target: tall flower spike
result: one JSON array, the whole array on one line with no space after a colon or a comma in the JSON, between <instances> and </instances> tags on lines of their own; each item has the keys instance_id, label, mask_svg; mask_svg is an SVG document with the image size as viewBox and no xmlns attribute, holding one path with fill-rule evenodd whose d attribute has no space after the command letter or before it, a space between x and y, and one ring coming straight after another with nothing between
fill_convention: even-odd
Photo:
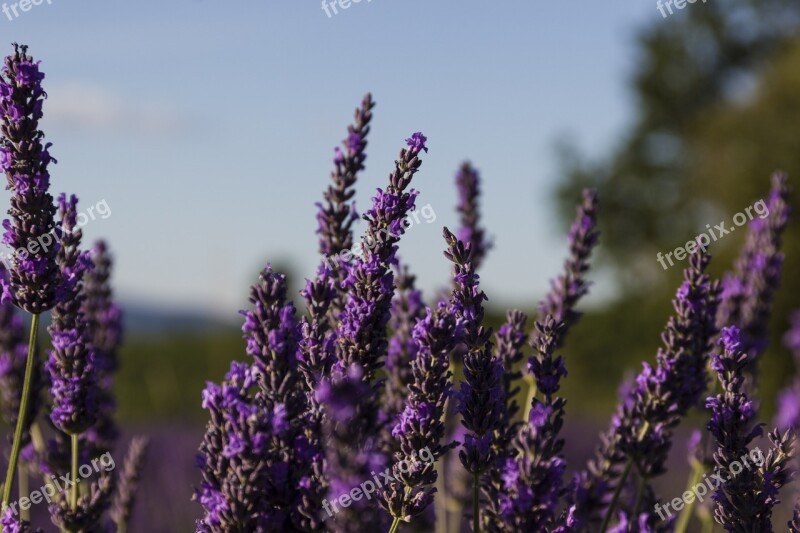
<instances>
[{"instance_id":1,"label":"tall flower spike","mask_svg":"<svg viewBox=\"0 0 800 533\"><path fill-rule=\"evenodd\" d=\"M722 329L719 342L724 348L723 352L714 356L711 366L718 376L723 392L707 398L706 405L712 412L707 427L716 440L718 446L713 458L720 471L736 474L725 476L715 495L715 520L728 531L745 533L754 531L767 532L772 531L771 520L772 509L779 502L778 493L781 487L791 479L788 466L793 454L794 437L790 431L782 434L777 430L768 435L772 445L766 456L757 448L750 449L750 443L763 433L763 424L756 423L756 413L754 405L745 392L745 368L752 356L744 350L739 329L734 326ZM749 458L754 464L743 467Z\"/></svg>"},{"instance_id":2,"label":"tall flower spike","mask_svg":"<svg viewBox=\"0 0 800 533\"><path fill-rule=\"evenodd\" d=\"M122 309L114 303L110 281L112 264L112 259L105 241L98 241L89 255L93 267L85 273L83 310L88 326L88 332L95 355L94 360L98 383L97 408L97 419L94 425L88 429L84 437L91 458L113 450L119 433L114 417L116 402L113 392L114 375L118 367L118 351L122 342L123 332Z\"/></svg>"},{"instance_id":3,"label":"tall flower spike","mask_svg":"<svg viewBox=\"0 0 800 533\"><path fill-rule=\"evenodd\" d=\"M317 524L317 492L311 479L316 456L320 453L313 445L313 438L306 434L309 411L308 400L297 361L299 332L294 305L286 299L286 281L284 275L273 273L269 264L252 288L250 299L254 309L242 312L246 320L242 328L247 342L247 353L254 358L258 376L259 391L255 399L258 405L285 418L286 427L272 438L272 442L263 457L268 467L272 484L286 486L279 493L269 494L265 503L285 518L282 527L314 528Z\"/></svg>"},{"instance_id":4,"label":"tall flower spike","mask_svg":"<svg viewBox=\"0 0 800 533\"><path fill-rule=\"evenodd\" d=\"M746 239L733 270L724 277L722 297L717 319L717 326L736 325L741 330L743 347L751 356L746 372L755 376L757 359L766 348L768 340L768 324L771 313L773 297L779 285L784 255L781 251L783 233L788 223L790 212L788 179L785 174L777 173L772 176L771 192L766 202L767 217L754 219L750 222Z\"/></svg>"},{"instance_id":5,"label":"tall flower spike","mask_svg":"<svg viewBox=\"0 0 800 533\"><path fill-rule=\"evenodd\" d=\"M496 460L495 432L499 431L505 408L502 362L493 354L491 340L491 329L484 328L482 324L484 315L483 301L487 300L485 293L479 289L479 278L470 259L472 255L469 245L465 245L445 227L444 235L448 248L444 255L454 264L454 286L450 309L464 324L464 335L462 341L466 350L463 369L464 377L458 396L458 410L462 417L462 424L468 431L458 457L462 464L473 477L473 525L480 527L481 521L479 510L480 490L483 474L489 470Z\"/></svg>"},{"instance_id":6,"label":"tall flower spike","mask_svg":"<svg viewBox=\"0 0 800 533\"><path fill-rule=\"evenodd\" d=\"M363 257L356 257L347 267L348 274L342 286L347 291L347 299L336 332L337 373L340 377L337 382L347 389L355 387L354 380L360 380L364 387L363 394L353 397L357 404L346 410L351 418L337 425L336 431L343 425L349 426L345 435L332 434L329 428L325 437L341 439L350 449L344 450L328 448L328 477L331 495L355 479L367 479L374 466L385 463L389 458L376 452L380 430L378 400L378 385L374 381L377 371L383 367L388 344L387 329L394 290L394 277L390 266L396 263L397 244L405 231L407 215L413 208L417 192L408 188L412 179L421 166L420 151L427 151L425 135L418 132L405 141L409 148L401 151L385 190L379 189L364 217L367 222L367 229L362 241ZM351 507L338 515L336 523L355 529L374 526L360 509ZM327 390L336 390L328 383Z\"/></svg>"},{"instance_id":7,"label":"tall flower spike","mask_svg":"<svg viewBox=\"0 0 800 533\"><path fill-rule=\"evenodd\" d=\"M456 234L459 240L471 246L472 254L471 260L478 271L487 253L492 247L492 243L487 237L484 230L480 225L480 211L479 207L480 189L480 176L477 170L468 162L464 162L456 175L456 183L458 194L457 210L460 218L460 226Z\"/></svg>"},{"instance_id":8,"label":"tall flower spike","mask_svg":"<svg viewBox=\"0 0 800 533\"><path fill-rule=\"evenodd\" d=\"M286 527L288 509L277 508L272 502L279 501L287 492L289 458L274 464L266 458L273 438L284 440L290 423L284 409L264 405L255 398L260 371L254 366L234 362L221 385L209 382L203 393L203 408L209 412L210 418L197 460L198 465L202 472L203 482L194 495L206 512L197 525L197 531L219 533L230 531L281 531Z\"/></svg>"},{"instance_id":9,"label":"tall flower spike","mask_svg":"<svg viewBox=\"0 0 800 533\"><path fill-rule=\"evenodd\" d=\"M373 200L373 206L363 215L368 225L362 244L364 258L357 258L347 266L348 275L343 284L348 293L337 334L337 357L346 369L356 363L363 369L365 382L371 382L376 372L383 364L382 360L387 348L386 331L394 289L394 278L390 268L396 261L397 244L405 231L407 215L414 207L416 190L405 191L421 165L420 150L426 150L424 134L416 133L407 142L409 148L402 150L389 179L389 186L384 190L379 189Z\"/></svg>"},{"instance_id":10,"label":"tall flower spike","mask_svg":"<svg viewBox=\"0 0 800 533\"><path fill-rule=\"evenodd\" d=\"M338 257L341 253L352 248L354 244L352 226L358 217L353 199L355 192L354 187L358 175L365 167L367 141L374 104L371 94L366 94L359 108L355 112L354 123L348 127L348 136L342 143L342 148L336 147L334 161L335 168L331 174L332 183L324 194L324 203L316 203L319 210L317 215L319 242L319 250L332 269L336 280L337 296L330 308L331 319L335 321L344 303L344 294L341 290L341 282L345 279L346 272Z\"/></svg>"},{"instance_id":11,"label":"tall flower spike","mask_svg":"<svg viewBox=\"0 0 800 533\"><path fill-rule=\"evenodd\" d=\"M564 441L559 435L563 422L565 400L557 395L561 380L566 374L563 358L554 354L557 341L564 327L549 316L542 322L535 322L534 353L529 359L528 368L535 379L541 399L534 397L528 421L521 429L514 443L516 455L504 458L502 469L502 485L497 492L497 517L502 531L536 531L552 527L563 491L563 476L566 465L562 452Z\"/></svg>"},{"instance_id":12,"label":"tall flower spike","mask_svg":"<svg viewBox=\"0 0 800 533\"><path fill-rule=\"evenodd\" d=\"M111 517L118 531L126 531L134 507L136 494L140 478L142 473L149 444L148 439L143 437L134 437L129 444L128 451L110 511Z\"/></svg>"},{"instance_id":13,"label":"tall flower spike","mask_svg":"<svg viewBox=\"0 0 800 533\"><path fill-rule=\"evenodd\" d=\"M670 318L662 335L663 347L658 350L656 368L645 363L632 388L620 403L594 460L590 461L588 468L577 476L571 498L574 505L569 514L562 517L562 526L568 519L580 530L600 521L602 515L609 520L633 465L643 481L641 486L645 488L648 480L663 473L667 454L672 444L672 431L691 407L697 404L706 387L707 379L705 367L716 330L714 322L718 300L718 287L705 272L710 258L698 252L690 256L690 264L684 271L684 279L673 301L675 315ZM634 510L625 509L627 516L631 516Z\"/></svg>"},{"instance_id":14,"label":"tall flower spike","mask_svg":"<svg viewBox=\"0 0 800 533\"><path fill-rule=\"evenodd\" d=\"M61 222L60 234L62 243L57 256L63 282L62 289L63 293L52 313L52 322L49 328L53 346L46 367L50 377L53 402L51 419L58 428L70 435L80 435L96 422L98 389L94 359L94 350L90 343L87 321L83 311L83 277L90 263L87 255L79 250L83 232L76 226L77 208L77 198L73 195L68 199L63 193L58 199Z\"/></svg>"},{"instance_id":15,"label":"tall flower spike","mask_svg":"<svg viewBox=\"0 0 800 533\"><path fill-rule=\"evenodd\" d=\"M443 421L445 402L450 394L449 354L461 334L461 324L449 311L446 304L441 302L435 312L428 308L425 316L416 323L412 334L417 347L411 366L413 378L409 386L409 396L404 408L392 430L392 435L398 440L400 452L395 455L396 463L393 473L396 480L385 489L382 504L397 522L402 521L408 522L413 517L422 513L433 500L435 490L431 488L437 482L437 472L434 463L457 443L441 443L445 436L445 426ZM422 451L427 452L427 456L422 458ZM401 468L401 461L405 463L405 468Z\"/></svg>"},{"instance_id":16,"label":"tall flower spike","mask_svg":"<svg viewBox=\"0 0 800 533\"><path fill-rule=\"evenodd\" d=\"M598 198L596 191L586 188L583 192L582 203L577 209L577 216L568 234L569 248L569 255L564 264L564 271L551 284L551 290L540 304L539 311L539 321L543 322L548 315L552 315L556 322L564 324L560 336L556 338L556 348L560 348L563 342L563 338L580 316L575 307L580 299L588 293L590 284L584 278L589 268L589 259L598 242L599 236L597 225Z\"/></svg>"},{"instance_id":17,"label":"tall flower spike","mask_svg":"<svg viewBox=\"0 0 800 533\"><path fill-rule=\"evenodd\" d=\"M15 45L15 53L6 58L0 76L0 169L7 175L8 189L13 191L9 212L10 219L3 222L4 229L3 242L15 250L8 282L3 284L2 299L13 303L31 314L39 314L52 308L56 301L59 270L56 260L58 248L53 235L55 208L52 197L49 193L50 178L48 167L54 160L49 153L50 144L43 145L44 134L38 127L46 94L40 85L45 75L39 71L39 63L27 54L27 47Z\"/></svg>"}]
</instances>

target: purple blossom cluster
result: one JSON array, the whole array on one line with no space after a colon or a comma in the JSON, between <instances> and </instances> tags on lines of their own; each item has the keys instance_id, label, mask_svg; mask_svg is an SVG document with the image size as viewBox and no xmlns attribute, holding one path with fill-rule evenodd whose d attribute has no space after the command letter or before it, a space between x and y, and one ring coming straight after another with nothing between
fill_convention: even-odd
<instances>
[{"instance_id":1,"label":"purple blossom cluster","mask_svg":"<svg viewBox=\"0 0 800 533\"><path fill-rule=\"evenodd\" d=\"M54 162L39 126L46 94L42 86L44 76L39 63L27 54L27 47L14 44L14 52L5 59L0 75L0 170L6 174L11 196L10 219L3 222L3 242L15 250L10 268L0 267L0 380L3 416L14 430L3 492L2 532L31 532L30 513L23 503L27 498L29 475L77 477L79 465L89 464L116 449L119 434L114 417L116 407L112 387L122 335L122 313L113 300L110 282L112 260L105 243L99 242L91 252L82 249L82 235L77 223L77 196L61 193L55 202L50 193L49 164ZM144 458L144 440L135 440L121 473L102 469L78 491L77 484L48 498L50 520L60 531L124 531L135 501L135 487ZM48 329L51 345L46 363L38 360L39 323L43 312L52 311ZM17 474L19 496L11 500Z\"/></svg>"},{"instance_id":2,"label":"purple blossom cluster","mask_svg":"<svg viewBox=\"0 0 800 533\"><path fill-rule=\"evenodd\" d=\"M495 336L488 324L478 269L492 246L480 224L480 176L470 164L462 164L456 179L460 227L455 234L444 227L445 257L451 264L450 293L427 305L410 266L399 261L399 246L419 192L410 188L429 146L421 132L407 138L385 186L378 189L363 217L362 254L348 261L327 259L354 245L358 219L353 201L358 174L363 170L373 102L368 95L358 110L342 148L336 149L332 182L318 207L320 267L300 292L306 311L299 317L287 294L285 277L267 268L251 291L251 309L243 313L248 363L234 363L222 383L209 383L201 401L210 418L197 462L204 478L194 497L205 509L197 531L378 531L462 529L468 521L473 531L564 533L583 532L647 533L685 530L686 520L659 516L655 481L665 473L677 426L695 409L708 409L706 443L713 448L714 467L730 469L759 433L749 365L764 351L769 316L782 269L781 235L789 219L787 178L774 176L769 216L752 222L740 259L722 285L709 274L710 255L692 254L672 302L673 312L661 334L661 347L625 390L592 460L569 478L562 428L569 413L561 391L569 364L560 352L581 315L578 304L589 291L589 261L599 241L597 193L585 190L568 235L568 257L540 305L530 328L525 312L510 310ZM771 531L771 516L781 488L791 480L794 437L791 430L771 432L772 448L758 467L715 488L713 517L729 531ZM796 425L800 402L794 388L786 393L781 425ZM800 348L800 335L788 334L789 346ZM721 391L711 384L710 371L717 375ZM726 349L712 356L717 338ZM527 400L520 406L520 393L527 389Z\"/></svg>"}]
</instances>

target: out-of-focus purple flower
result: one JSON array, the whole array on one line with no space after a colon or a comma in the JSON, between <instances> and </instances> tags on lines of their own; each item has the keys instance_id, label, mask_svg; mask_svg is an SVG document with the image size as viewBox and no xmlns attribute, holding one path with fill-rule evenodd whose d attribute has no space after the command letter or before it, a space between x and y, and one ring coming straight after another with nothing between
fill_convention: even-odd
<instances>
[{"instance_id":1,"label":"out-of-focus purple flower","mask_svg":"<svg viewBox=\"0 0 800 533\"><path fill-rule=\"evenodd\" d=\"M468 162L464 162L456 175L456 185L458 193L457 211L460 217L460 226L456 234L459 240L470 245L472 253L471 261L478 271L488 251L493 245L486 235L484 229L480 225L480 212L479 208L480 188L480 177L478 171Z\"/></svg>"},{"instance_id":2,"label":"out-of-focus purple flower","mask_svg":"<svg viewBox=\"0 0 800 533\"><path fill-rule=\"evenodd\" d=\"M717 326L735 325L742 331L742 349L751 355L746 372L754 376L758 357L766 348L768 340L768 324L775 292L779 286L784 256L781 250L783 233L788 223L790 213L788 180L785 174L777 173L772 176L772 186L766 205L768 215L764 218L756 218L749 225L746 239L733 270L724 276L722 286L723 290L717 318Z\"/></svg>"},{"instance_id":3,"label":"out-of-focus purple flower","mask_svg":"<svg viewBox=\"0 0 800 533\"><path fill-rule=\"evenodd\" d=\"M790 430L782 434L778 429L768 435L772 445L766 455L757 448L750 449L750 442L763 434L763 424L756 423L756 410L745 390L745 369L753 355L744 350L738 327L732 326L722 329L720 343L725 349L714 356L715 367L722 389L721 393L707 398L705 406L711 410L711 416L707 428L716 440L717 448L714 454L714 462L721 472L728 473L714 494L715 508L715 520L728 531L772 531L771 521L772 509L779 501L777 497L780 488L791 479L789 464L794 454L793 447L796 439ZM746 467L741 466L748 458L753 464Z\"/></svg>"},{"instance_id":4,"label":"out-of-focus purple flower","mask_svg":"<svg viewBox=\"0 0 800 533\"><path fill-rule=\"evenodd\" d=\"M551 284L551 290L539 306L539 321L543 321L547 315L551 315L557 323L563 323L564 327L556 343L556 348L560 348L563 342L563 337L579 318L580 314L575 308L579 300L588 293L590 284L584 277L589 269L589 258L599 239L597 224L598 199L596 191L587 188L583 193L582 203L578 206L576 218L569 232L568 238L569 246L569 255L564 264L564 271Z\"/></svg>"},{"instance_id":5,"label":"out-of-focus purple flower","mask_svg":"<svg viewBox=\"0 0 800 533\"><path fill-rule=\"evenodd\" d=\"M14 53L6 58L4 66L0 72L0 121L2 132L0 139L0 166L7 176L8 186L13 192L9 212L10 220L4 221L3 242L15 250L9 277L2 285L2 300L11 302L30 313L39 314L52 308L56 302L59 282L59 267L56 260L59 246L53 234L55 207L48 191L50 178L48 167L51 162L55 163L48 150L50 145L43 145L44 133L37 128L42 115L42 102L47 97L40 84L45 75L39 71L39 64L27 55L27 47L16 45Z\"/></svg>"},{"instance_id":6,"label":"out-of-focus purple flower","mask_svg":"<svg viewBox=\"0 0 800 533\"><path fill-rule=\"evenodd\" d=\"M122 309L114 302L110 281L112 265L112 258L104 241L97 241L89 256L92 266L84 275L84 292L83 312L87 321L89 338L94 351L94 367L96 372L98 386L96 403L97 407L97 419L94 425L86 431L83 438L91 450L88 456L95 457L113 450L119 433L114 417L116 402L113 392L114 374L118 367L118 352L123 338Z\"/></svg>"},{"instance_id":7,"label":"out-of-focus purple flower","mask_svg":"<svg viewBox=\"0 0 800 533\"><path fill-rule=\"evenodd\" d=\"M783 429L794 428L795 430L800 429L800 374L800 340L800 311L796 311L792 316L791 325L784 337L784 343L787 348L792 351L796 369L796 374L790 386L781 391L778 397L778 401L776 419L776 424L778 428Z\"/></svg>"}]
</instances>

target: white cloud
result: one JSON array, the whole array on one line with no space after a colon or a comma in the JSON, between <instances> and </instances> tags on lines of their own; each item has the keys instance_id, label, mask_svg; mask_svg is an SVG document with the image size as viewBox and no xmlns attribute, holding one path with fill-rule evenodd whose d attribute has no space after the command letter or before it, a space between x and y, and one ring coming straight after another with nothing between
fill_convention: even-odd
<instances>
[{"instance_id":1,"label":"white cloud","mask_svg":"<svg viewBox=\"0 0 800 533\"><path fill-rule=\"evenodd\" d=\"M45 119L48 125L66 127L88 133L171 136L187 129L187 119L174 109L162 104L132 101L108 88L81 82L71 82L53 85L47 87L48 97L45 103Z\"/></svg>"}]
</instances>

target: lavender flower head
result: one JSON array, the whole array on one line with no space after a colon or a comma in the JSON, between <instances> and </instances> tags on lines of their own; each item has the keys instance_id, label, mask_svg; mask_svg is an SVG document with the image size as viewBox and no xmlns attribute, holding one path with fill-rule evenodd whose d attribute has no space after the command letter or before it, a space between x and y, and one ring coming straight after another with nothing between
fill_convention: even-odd
<instances>
[{"instance_id":1,"label":"lavender flower head","mask_svg":"<svg viewBox=\"0 0 800 533\"><path fill-rule=\"evenodd\" d=\"M480 188L480 176L477 170L468 162L464 162L456 175L456 184L458 192L458 201L457 208L460 218L460 226L456 234L460 241L471 245L472 255L471 260L478 271L488 251L492 248L493 244L487 237L484 230L480 225L480 212L479 208Z\"/></svg>"},{"instance_id":2,"label":"lavender flower head","mask_svg":"<svg viewBox=\"0 0 800 533\"><path fill-rule=\"evenodd\" d=\"M51 419L58 428L70 435L80 434L93 425L96 419L98 388L94 363L94 349L91 345L86 318L83 311L83 276L91 264L87 254L79 251L82 235L81 230L76 227L77 199L74 195L68 199L63 193L58 199L61 222L61 246L58 253L58 262L63 282L61 289L62 295L52 313L52 322L49 328L53 346L46 367L50 377L53 402Z\"/></svg>"},{"instance_id":3,"label":"lavender flower head","mask_svg":"<svg viewBox=\"0 0 800 533\"><path fill-rule=\"evenodd\" d=\"M113 450L119 433L114 417L116 403L113 392L114 374L118 367L118 352L123 338L122 309L114 302L110 282L112 263L112 258L104 241L98 241L90 253L92 268L86 272L84 282L84 294L83 313L87 320L88 332L94 352L94 364L98 382L97 411L97 422L85 433L85 438L91 449L90 458Z\"/></svg>"},{"instance_id":4,"label":"lavender flower head","mask_svg":"<svg viewBox=\"0 0 800 533\"><path fill-rule=\"evenodd\" d=\"M772 187L766 203L767 218L756 218L749 225L746 239L732 272L726 274L723 280L722 298L717 317L717 326L736 325L741 330L743 349L752 355L746 372L755 376L755 364L759 356L766 348L768 340L768 324L775 292L779 286L784 256L781 250L783 233L788 223L791 210L788 203L789 191L787 175L779 173L772 175Z\"/></svg>"},{"instance_id":5,"label":"lavender flower head","mask_svg":"<svg viewBox=\"0 0 800 533\"><path fill-rule=\"evenodd\" d=\"M619 405L595 459L590 462L587 470L579 474L574 485L571 503L576 504L572 519L582 527L599 520L601 513L608 517L607 508L617 487L625 483L631 464L636 463L638 472L646 481L663 473L667 456L672 444L672 431L691 408L697 404L706 386L705 366L716 329L714 325L719 293L717 282L711 282L705 271L711 258L698 252L690 256L690 264L684 271L684 279L673 301L675 315L670 318L662 335L663 346L657 353L655 368L646 362L632 387Z\"/></svg>"},{"instance_id":6,"label":"lavender flower head","mask_svg":"<svg viewBox=\"0 0 800 533\"><path fill-rule=\"evenodd\" d=\"M779 393L776 420L777 427L784 429L792 428L796 429L800 428L800 376L796 375L800 372L800 311L796 311L792 317L790 328L786 333L784 337L784 345L792 352L796 369L796 374L791 385Z\"/></svg>"},{"instance_id":7,"label":"lavender flower head","mask_svg":"<svg viewBox=\"0 0 800 533\"><path fill-rule=\"evenodd\" d=\"M39 64L27 55L27 47L14 44L15 52L6 58L0 76L0 168L7 176L7 188L13 191L9 212L10 220L3 220L3 242L15 250L9 279L2 284L2 299L13 303L29 313L39 314L52 308L56 301L59 270L56 260L58 246L50 232L54 226L55 207L48 191L50 183L49 164L56 161L49 155L50 144L43 145L44 133L37 127L42 115L42 104L47 95L40 85L45 75L39 71Z\"/></svg>"},{"instance_id":8,"label":"lavender flower head","mask_svg":"<svg viewBox=\"0 0 800 533\"><path fill-rule=\"evenodd\" d=\"M589 290L589 284L584 277L589 269L589 259L598 242L599 236L597 225L598 200L596 191L587 188L583 193L583 199L581 204L578 208L576 218L569 232L568 238L569 244L569 255L564 264L564 272L551 282L552 289L540 305L539 312L539 320L543 321L547 315L552 315L557 323L564 323L562 337L581 315L575 309L576 304ZM560 347L563 339L558 337L556 347Z\"/></svg>"},{"instance_id":9,"label":"lavender flower head","mask_svg":"<svg viewBox=\"0 0 800 533\"><path fill-rule=\"evenodd\" d=\"M398 440L399 451L395 456L398 467L393 470L395 481L385 490L382 504L392 516L406 521L423 512L432 501L434 490L430 488L437 481L437 473L434 463L457 443L441 443L445 436L444 409L451 390L449 364L449 354L461 336L461 324L449 311L446 304L441 302L435 311L428 308L425 316L416 323L413 332L413 338L418 347L411 365L413 379L409 386L409 396L406 404L392 430L392 436ZM430 457L422 458L420 450L426 450ZM399 461L406 461L406 467L401 469Z\"/></svg>"},{"instance_id":10,"label":"lavender flower head","mask_svg":"<svg viewBox=\"0 0 800 533\"><path fill-rule=\"evenodd\" d=\"M793 456L794 436L789 432L782 434L777 430L769 435L772 446L766 456L758 448L750 449L750 442L763 434L763 424L757 423L755 405L745 391L745 368L753 356L744 351L740 330L735 326L722 328L719 342L725 350L713 356L711 367L717 373L722 389L721 393L707 398L705 406L711 410L711 417L707 427L718 443L713 459L721 471L737 474L727 476L714 494L715 508L715 520L727 530L733 532L772 531L771 520L772 509L779 502L778 493L781 487L792 478L787 465ZM754 464L749 468L742 468L742 462L750 458Z\"/></svg>"}]
</instances>

